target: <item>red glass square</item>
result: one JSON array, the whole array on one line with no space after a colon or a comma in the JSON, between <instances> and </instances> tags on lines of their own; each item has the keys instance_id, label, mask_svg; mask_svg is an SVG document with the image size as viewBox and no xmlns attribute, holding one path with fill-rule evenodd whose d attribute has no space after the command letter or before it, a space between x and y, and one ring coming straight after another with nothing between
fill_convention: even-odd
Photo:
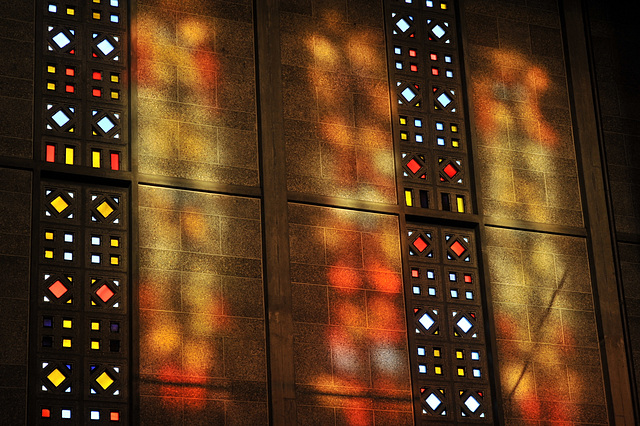
<instances>
[{"instance_id":1,"label":"red glass square","mask_svg":"<svg viewBox=\"0 0 640 426\"><path fill-rule=\"evenodd\" d=\"M92 95L95 97L101 97L102 93L101 94L101 89L94 88L92 91Z\"/></svg>"},{"instance_id":2,"label":"red glass square","mask_svg":"<svg viewBox=\"0 0 640 426\"><path fill-rule=\"evenodd\" d=\"M50 409L46 408L43 408L41 411L41 417L44 418L49 418L51 417L51 413Z\"/></svg>"},{"instance_id":3,"label":"red glass square","mask_svg":"<svg viewBox=\"0 0 640 426\"><path fill-rule=\"evenodd\" d=\"M428 244L421 238L423 237L418 237L413 244L418 250L419 252L423 252L428 246Z\"/></svg>"},{"instance_id":4,"label":"red glass square","mask_svg":"<svg viewBox=\"0 0 640 426\"><path fill-rule=\"evenodd\" d=\"M102 80L102 73L98 71L94 71L92 75L93 80L98 80L98 81Z\"/></svg>"},{"instance_id":5,"label":"red glass square","mask_svg":"<svg viewBox=\"0 0 640 426\"><path fill-rule=\"evenodd\" d=\"M464 277L464 282L466 283L470 283L472 282L472 278L471 275L465 274Z\"/></svg>"},{"instance_id":6,"label":"red glass square","mask_svg":"<svg viewBox=\"0 0 640 426\"><path fill-rule=\"evenodd\" d=\"M105 284L106 285L103 285L97 290L95 294L104 302L106 303L115 293Z\"/></svg>"},{"instance_id":7,"label":"red glass square","mask_svg":"<svg viewBox=\"0 0 640 426\"><path fill-rule=\"evenodd\" d=\"M415 268L412 268L411 272L411 276L414 278L419 278L419 269Z\"/></svg>"},{"instance_id":8,"label":"red glass square","mask_svg":"<svg viewBox=\"0 0 640 426\"><path fill-rule=\"evenodd\" d=\"M459 241L456 240L450 247L453 252L459 257L463 254L466 250Z\"/></svg>"},{"instance_id":9,"label":"red glass square","mask_svg":"<svg viewBox=\"0 0 640 426\"><path fill-rule=\"evenodd\" d=\"M55 162L55 145L46 145L46 162Z\"/></svg>"},{"instance_id":10,"label":"red glass square","mask_svg":"<svg viewBox=\"0 0 640 426\"><path fill-rule=\"evenodd\" d=\"M413 64L410 65L410 70L413 72L417 72L418 70L418 69L417 65Z\"/></svg>"},{"instance_id":11,"label":"red glass square","mask_svg":"<svg viewBox=\"0 0 640 426\"><path fill-rule=\"evenodd\" d=\"M74 68L66 68L65 74L68 76L74 76L75 74L75 72Z\"/></svg>"},{"instance_id":12,"label":"red glass square","mask_svg":"<svg viewBox=\"0 0 640 426\"><path fill-rule=\"evenodd\" d=\"M450 164L448 164L443 170L445 173L449 178L453 178L458 172L458 170Z\"/></svg>"},{"instance_id":13,"label":"red glass square","mask_svg":"<svg viewBox=\"0 0 640 426\"><path fill-rule=\"evenodd\" d=\"M417 51L413 49L409 49L409 56L412 57L416 57L417 55Z\"/></svg>"},{"instance_id":14,"label":"red glass square","mask_svg":"<svg viewBox=\"0 0 640 426\"><path fill-rule=\"evenodd\" d=\"M75 87L73 85L67 84L65 88L65 91L68 93L74 93L75 91Z\"/></svg>"},{"instance_id":15,"label":"red glass square","mask_svg":"<svg viewBox=\"0 0 640 426\"><path fill-rule=\"evenodd\" d=\"M110 412L110 421L119 422L120 416L118 411L114 411Z\"/></svg>"},{"instance_id":16,"label":"red glass square","mask_svg":"<svg viewBox=\"0 0 640 426\"><path fill-rule=\"evenodd\" d=\"M435 67L431 69L432 75L437 76L439 75L439 71L437 67L436 69Z\"/></svg>"},{"instance_id":17,"label":"red glass square","mask_svg":"<svg viewBox=\"0 0 640 426\"><path fill-rule=\"evenodd\" d=\"M407 164L407 166L411 171L411 172L415 174L416 172L420 170L421 166L420 165L415 159L411 159Z\"/></svg>"},{"instance_id":18,"label":"red glass square","mask_svg":"<svg viewBox=\"0 0 640 426\"><path fill-rule=\"evenodd\" d=\"M438 57L437 59L437 54L433 53L430 54L430 59L433 61L437 61Z\"/></svg>"},{"instance_id":19,"label":"red glass square","mask_svg":"<svg viewBox=\"0 0 640 426\"><path fill-rule=\"evenodd\" d=\"M48 288L51 293L57 298L59 298L67 292L67 288L58 280L57 280Z\"/></svg>"}]
</instances>

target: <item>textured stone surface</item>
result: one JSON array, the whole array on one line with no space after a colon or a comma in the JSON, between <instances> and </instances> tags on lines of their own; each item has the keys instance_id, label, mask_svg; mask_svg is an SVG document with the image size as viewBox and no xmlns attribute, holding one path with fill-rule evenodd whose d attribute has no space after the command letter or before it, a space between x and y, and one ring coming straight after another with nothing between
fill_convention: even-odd
<instances>
[{"instance_id":1,"label":"textured stone surface","mask_svg":"<svg viewBox=\"0 0 640 426\"><path fill-rule=\"evenodd\" d=\"M484 214L489 217L578 226L583 225L574 143L573 139L559 15L555 1L546 1L541 4L494 2L481 0L463 3L469 20L466 30L470 43L467 51L471 83L470 90L476 127L473 141L476 145L478 154L479 183L482 190Z\"/></svg>"},{"instance_id":2,"label":"textured stone surface","mask_svg":"<svg viewBox=\"0 0 640 426\"><path fill-rule=\"evenodd\" d=\"M137 46L138 62L137 78L139 99L138 103L139 161L140 172L151 174L257 187L259 182L258 169L252 8L250 3L242 4L236 2L187 0L171 2L141 1L138 10L139 29Z\"/></svg>"},{"instance_id":3,"label":"textured stone surface","mask_svg":"<svg viewBox=\"0 0 640 426\"><path fill-rule=\"evenodd\" d=\"M586 243L584 239L488 227L486 231L486 245L484 250L488 263L497 346L498 370L500 375L506 420L519 424L526 421L587 422L607 424L607 412L595 314L588 270Z\"/></svg>"},{"instance_id":4,"label":"textured stone surface","mask_svg":"<svg viewBox=\"0 0 640 426\"><path fill-rule=\"evenodd\" d=\"M380 1L347 0L343 1L282 2L280 23L285 142L287 147L287 163L288 189L297 192L386 203L396 203L388 89L387 82L387 65L382 24L382 5Z\"/></svg>"},{"instance_id":5,"label":"textured stone surface","mask_svg":"<svg viewBox=\"0 0 640 426\"><path fill-rule=\"evenodd\" d=\"M247 419L252 424L266 424L266 358L261 253L260 205L258 201L244 198L141 186L139 191L140 285L140 330L141 420L152 424L159 419L170 424L244 424L237 419ZM238 407L248 401L263 401L243 413L238 413Z\"/></svg>"},{"instance_id":6,"label":"textured stone surface","mask_svg":"<svg viewBox=\"0 0 640 426\"><path fill-rule=\"evenodd\" d=\"M392 425L392 419L411 419L411 398L404 300L400 271L400 257L397 219L391 216L295 204L289 204L292 294L293 304L295 377L297 385L298 424L373 424L374 418Z\"/></svg>"}]
</instances>

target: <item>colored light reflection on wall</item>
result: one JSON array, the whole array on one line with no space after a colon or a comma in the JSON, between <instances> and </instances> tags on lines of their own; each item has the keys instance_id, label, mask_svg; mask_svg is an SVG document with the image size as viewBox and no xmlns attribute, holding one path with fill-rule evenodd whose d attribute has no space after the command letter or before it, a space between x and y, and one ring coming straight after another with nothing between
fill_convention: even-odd
<instances>
[{"instance_id":1,"label":"colored light reflection on wall","mask_svg":"<svg viewBox=\"0 0 640 426\"><path fill-rule=\"evenodd\" d=\"M583 225L566 79L563 74L551 74L545 65L517 51L506 49L483 49L483 60L475 60L471 68L471 92L477 132L474 141L478 149L480 180L484 200L484 212L487 216L578 226Z\"/></svg>"},{"instance_id":2,"label":"colored light reflection on wall","mask_svg":"<svg viewBox=\"0 0 640 426\"><path fill-rule=\"evenodd\" d=\"M580 238L556 236L519 231L488 228L487 252L490 271L496 331L498 364L506 418L524 421L584 422L607 425L607 413L604 395L604 388L585 242Z\"/></svg>"},{"instance_id":3,"label":"colored light reflection on wall","mask_svg":"<svg viewBox=\"0 0 640 426\"><path fill-rule=\"evenodd\" d=\"M290 209L291 225L292 276L294 295L314 295L314 299L294 299L294 306L306 306L293 317L298 331L295 344L296 367L296 381L299 385L298 405L315 406L333 409L338 423L352 425L373 424L373 418L391 413L411 422L411 400L403 291L400 270L400 256L397 218L381 215L291 204ZM315 337L304 335L309 326L319 331ZM308 360L310 351L314 352L313 361Z\"/></svg>"},{"instance_id":4,"label":"colored light reflection on wall","mask_svg":"<svg viewBox=\"0 0 640 426\"><path fill-rule=\"evenodd\" d=\"M344 12L323 4L314 18L294 14L283 14L283 43L282 47L285 126L288 136L287 144L289 148L287 166L289 174L288 186L290 190L366 201L395 203L394 165L383 29L353 23Z\"/></svg>"}]
</instances>

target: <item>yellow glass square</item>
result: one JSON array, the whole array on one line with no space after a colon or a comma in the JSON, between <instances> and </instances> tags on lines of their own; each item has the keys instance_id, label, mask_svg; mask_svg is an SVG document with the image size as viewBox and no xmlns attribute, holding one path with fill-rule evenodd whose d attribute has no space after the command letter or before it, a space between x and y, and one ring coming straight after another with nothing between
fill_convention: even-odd
<instances>
[{"instance_id":1,"label":"yellow glass square","mask_svg":"<svg viewBox=\"0 0 640 426\"><path fill-rule=\"evenodd\" d=\"M53 259L54 255L54 254L53 250L45 250L44 256L48 259Z\"/></svg>"},{"instance_id":2,"label":"yellow glass square","mask_svg":"<svg viewBox=\"0 0 640 426\"><path fill-rule=\"evenodd\" d=\"M100 4L101 0L93 0L93 3Z\"/></svg>"},{"instance_id":3,"label":"yellow glass square","mask_svg":"<svg viewBox=\"0 0 640 426\"><path fill-rule=\"evenodd\" d=\"M459 146L459 142L456 140L452 140L452 147L458 148Z\"/></svg>"},{"instance_id":4,"label":"yellow glass square","mask_svg":"<svg viewBox=\"0 0 640 426\"><path fill-rule=\"evenodd\" d=\"M412 206L412 191L410 190L405 190L405 195L406 205L408 206Z\"/></svg>"},{"instance_id":5,"label":"yellow glass square","mask_svg":"<svg viewBox=\"0 0 640 426\"><path fill-rule=\"evenodd\" d=\"M56 88L56 86L54 82L47 82L47 89L50 90L55 90Z\"/></svg>"},{"instance_id":6,"label":"yellow glass square","mask_svg":"<svg viewBox=\"0 0 640 426\"><path fill-rule=\"evenodd\" d=\"M445 3L441 3L441 8L442 10L446 10L447 8L447 4Z\"/></svg>"},{"instance_id":7,"label":"yellow glass square","mask_svg":"<svg viewBox=\"0 0 640 426\"><path fill-rule=\"evenodd\" d=\"M51 231L46 231L45 234L45 239L48 240L53 240L54 237L54 233Z\"/></svg>"},{"instance_id":8,"label":"yellow glass square","mask_svg":"<svg viewBox=\"0 0 640 426\"><path fill-rule=\"evenodd\" d=\"M51 372L47 377L55 387L58 387L66 378L66 376L56 368L56 369Z\"/></svg>"},{"instance_id":9,"label":"yellow glass square","mask_svg":"<svg viewBox=\"0 0 640 426\"><path fill-rule=\"evenodd\" d=\"M63 322L63 328L69 329L72 328L72 320L70 319L64 319Z\"/></svg>"},{"instance_id":10,"label":"yellow glass square","mask_svg":"<svg viewBox=\"0 0 640 426\"><path fill-rule=\"evenodd\" d=\"M70 348L72 347L72 343L70 338L64 338L63 341L62 346L66 348Z\"/></svg>"},{"instance_id":11,"label":"yellow glass square","mask_svg":"<svg viewBox=\"0 0 640 426\"><path fill-rule=\"evenodd\" d=\"M439 349L434 349L433 351L434 357L438 358L441 357L441 350Z\"/></svg>"},{"instance_id":12,"label":"yellow glass square","mask_svg":"<svg viewBox=\"0 0 640 426\"><path fill-rule=\"evenodd\" d=\"M436 375L442 375L442 367L440 366L435 366L434 371Z\"/></svg>"},{"instance_id":13,"label":"yellow glass square","mask_svg":"<svg viewBox=\"0 0 640 426\"><path fill-rule=\"evenodd\" d=\"M100 20L101 16L100 12L93 12L92 17L96 20Z\"/></svg>"},{"instance_id":14,"label":"yellow glass square","mask_svg":"<svg viewBox=\"0 0 640 426\"><path fill-rule=\"evenodd\" d=\"M96 377L96 382L104 389L106 390L114 381L106 372L103 372L97 379Z\"/></svg>"},{"instance_id":15,"label":"yellow glass square","mask_svg":"<svg viewBox=\"0 0 640 426\"><path fill-rule=\"evenodd\" d=\"M50 73L54 74L56 71L56 67L52 65L48 65L47 70L48 73Z\"/></svg>"},{"instance_id":16,"label":"yellow glass square","mask_svg":"<svg viewBox=\"0 0 640 426\"><path fill-rule=\"evenodd\" d=\"M457 206L458 212L463 213L464 213L464 198L462 197L457 197Z\"/></svg>"},{"instance_id":17,"label":"yellow glass square","mask_svg":"<svg viewBox=\"0 0 640 426\"><path fill-rule=\"evenodd\" d=\"M75 15L75 9L70 7L67 7L67 14L72 16Z\"/></svg>"},{"instance_id":18,"label":"yellow glass square","mask_svg":"<svg viewBox=\"0 0 640 426\"><path fill-rule=\"evenodd\" d=\"M95 330L96 331L100 329L100 323L97 321L92 321L91 324L91 330Z\"/></svg>"},{"instance_id":19,"label":"yellow glass square","mask_svg":"<svg viewBox=\"0 0 640 426\"><path fill-rule=\"evenodd\" d=\"M465 374L464 369L462 368L458 368L457 371L458 376L463 377Z\"/></svg>"},{"instance_id":20,"label":"yellow glass square","mask_svg":"<svg viewBox=\"0 0 640 426\"><path fill-rule=\"evenodd\" d=\"M111 247L119 247L119 239L117 238L111 238L110 243Z\"/></svg>"},{"instance_id":21,"label":"yellow glass square","mask_svg":"<svg viewBox=\"0 0 640 426\"><path fill-rule=\"evenodd\" d=\"M110 259L111 265L118 265L119 263L119 257L117 256L111 256L111 261Z\"/></svg>"},{"instance_id":22,"label":"yellow glass square","mask_svg":"<svg viewBox=\"0 0 640 426\"><path fill-rule=\"evenodd\" d=\"M100 205L96 207L96 210L105 218L109 216L114 210L106 201L103 201Z\"/></svg>"},{"instance_id":23,"label":"yellow glass square","mask_svg":"<svg viewBox=\"0 0 640 426\"><path fill-rule=\"evenodd\" d=\"M100 348L100 342L96 340L92 340L91 343L91 349L94 350L99 350Z\"/></svg>"},{"instance_id":24,"label":"yellow glass square","mask_svg":"<svg viewBox=\"0 0 640 426\"><path fill-rule=\"evenodd\" d=\"M458 132L458 128L457 125L453 124L451 126L451 132L456 133Z\"/></svg>"},{"instance_id":25,"label":"yellow glass square","mask_svg":"<svg viewBox=\"0 0 640 426\"><path fill-rule=\"evenodd\" d=\"M408 138L408 137L407 133L403 132L401 134L401 139L403 140L407 140Z\"/></svg>"},{"instance_id":26,"label":"yellow glass square","mask_svg":"<svg viewBox=\"0 0 640 426\"><path fill-rule=\"evenodd\" d=\"M119 92L115 91L111 91L111 98L115 100L119 99Z\"/></svg>"},{"instance_id":27,"label":"yellow glass square","mask_svg":"<svg viewBox=\"0 0 640 426\"><path fill-rule=\"evenodd\" d=\"M400 117L400 123L401 125L405 125L407 124L407 120L406 117Z\"/></svg>"},{"instance_id":28,"label":"yellow glass square","mask_svg":"<svg viewBox=\"0 0 640 426\"><path fill-rule=\"evenodd\" d=\"M463 359L463 352L459 350L457 351L456 352L456 358L459 359Z\"/></svg>"},{"instance_id":29,"label":"yellow glass square","mask_svg":"<svg viewBox=\"0 0 640 426\"><path fill-rule=\"evenodd\" d=\"M111 82L116 83L120 82L119 81L119 75L117 74L111 74Z\"/></svg>"},{"instance_id":30,"label":"yellow glass square","mask_svg":"<svg viewBox=\"0 0 640 426\"><path fill-rule=\"evenodd\" d=\"M68 207L68 203L60 196L59 196L52 200L50 204L55 208L58 213L60 213Z\"/></svg>"}]
</instances>

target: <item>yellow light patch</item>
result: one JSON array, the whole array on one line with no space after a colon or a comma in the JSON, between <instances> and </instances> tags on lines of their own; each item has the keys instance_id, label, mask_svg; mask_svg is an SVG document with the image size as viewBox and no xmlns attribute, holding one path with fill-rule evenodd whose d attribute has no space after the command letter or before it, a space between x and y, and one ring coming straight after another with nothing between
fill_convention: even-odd
<instances>
[{"instance_id":1,"label":"yellow light patch","mask_svg":"<svg viewBox=\"0 0 640 426\"><path fill-rule=\"evenodd\" d=\"M105 201L103 201L96 209L103 217L107 217L115 210Z\"/></svg>"},{"instance_id":2,"label":"yellow light patch","mask_svg":"<svg viewBox=\"0 0 640 426\"><path fill-rule=\"evenodd\" d=\"M119 257L117 256L111 256L111 261L110 259L111 265L118 265L119 263Z\"/></svg>"},{"instance_id":3,"label":"yellow light patch","mask_svg":"<svg viewBox=\"0 0 640 426\"><path fill-rule=\"evenodd\" d=\"M457 371L458 376L463 377L465 374L464 369L462 368L458 368Z\"/></svg>"},{"instance_id":4,"label":"yellow light patch","mask_svg":"<svg viewBox=\"0 0 640 426\"><path fill-rule=\"evenodd\" d=\"M55 387L58 387L66 378L67 377L56 368L50 373L47 377Z\"/></svg>"},{"instance_id":5,"label":"yellow light patch","mask_svg":"<svg viewBox=\"0 0 640 426\"><path fill-rule=\"evenodd\" d=\"M67 14L71 16L75 15L75 9L73 8L68 7L66 11L67 11Z\"/></svg>"},{"instance_id":6,"label":"yellow light patch","mask_svg":"<svg viewBox=\"0 0 640 426\"><path fill-rule=\"evenodd\" d=\"M434 357L438 358L441 357L441 350L436 348L433 351Z\"/></svg>"},{"instance_id":7,"label":"yellow light patch","mask_svg":"<svg viewBox=\"0 0 640 426\"><path fill-rule=\"evenodd\" d=\"M100 160L101 155L100 151L92 151L92 167L95 168L99 168L100 166Z\"/></svg>"},{"instance_id":8,"label":"yellow light patch","mask_svg":"<svg viewBox=\"0 0 640 426\"><path fill-rule=\"evenodd\" d=\"M60 196L58 196L50 203L58 213L60 213L68 207L68 203Z\"/></svg>"},{"instance_id":9,"label":"yellow light patch","mask_svg":"<svg viewBox=\"0 0 640 426\"><path fill-rule=\"evenodd\" d=\"M463 357L463 352L461 351L456 351L456 358L459 359L463 359L464 355Z\"/></svg>"},{"instance_id":10,"label":"yellow light patch","mask_svg":"<svg viewBox=\"0 0 640 426\"><path fill-rule=\"evenodd\" d=\"M52 65L48 65L47 70L48 73L55 74L56 70L56 67Z\"/></svg>"},{"instance_id":11,"label":"yellow light patch","mask_svg":"<svg viewBox=\"0 0 640 426\"><path fill-rule=\"evenodd\" d=\"M119 74L111 74L111 82L116 83L120 82L119 81Z\"/></svg>"},{"instance_id":12,"label":"yellow light patch","mask_svg":"<svg viewBox=\"0 0 640 426\"><path fill-rule=\"evenodd\" d=\"M70 319L64 319L63 322L63 328L70 329L72 328L72 320Z\"/></svg>"},{"instance_id":13,"label":"yellow light patch","mask_svg":"<svg viewBox=\"0 0 640 426\"><path fill-rule=\"evenodd\" d=\"M408 206L412 206L413 204L412 195L412 191L410 190L405 190L405 195L406 205Z\"/></svg>"},{"instance_id":14,"label":"yellow light patch","mask_svg":"<svg viewBox=\"0 0 640 426\"><path fill-rule=\"evenodd\" d=\"M63 341L62 346L66 348L70 348L72 347L72 343L70 338L64 338Z\"/></svg>"},{"instance_id":15,"label":"yellow light patch","mask_svg":"<svg viewBox=\"0 0 640 426\"><path fill-rule=\"evenodd\" d=\"M119 239L117 238L111 238L110 243L111 247L119 247Z\"/></svg>"},{"instance_id":16,"label":"yellow light patch","mask_svg":"<svg viewBox=\"0 0 640 426\"><path fill-rule=\"evenodd\" d=\"M53 240L54 236L54 233L50 231L46 231L45 234L45 239L48 240Z\"/></svg>"},{"instance_id":17,"label":"yellow light patch","mask_svg":"<svg viewBox=\"0 0 640 426\"><path fill-rule=\"evenodd\" d=\"M106 372L103 372L96 380L96 381L102 388L106 390L114 381Z\"/></svg>"},{"instance_id":18,"label":"yellow light patch","mask_svg":"<svg viewBox=\"0 0 640 426\"><path fill-rule=\"evenodd\" d=\"M72 147L66 147L65 150L65 164L69 165L73 165L74 163L74 148Z\"/></svg>"},{"instance_id":19,"label":"yellow light patch","mask_svg":"<svg viewBox=\"0 0 640 426\"><path fill-rule=\"evenodd\" d=\"M93 12L93 16L92 14L94 20L100 20L101 18L101 14L98 12Z\"/></svg>"},{"instance_id":20,"label":"yellow light patch","mask_svg":"<svg viewBox=\"0 0 640 426\"><path fill-rule=\"evenodd\" d=\"M99 350L100 348L100 342L96 340L92 340L91 343L91 349L94 350Z\"/></svg>"},{"instance_id":21,"label":"yellow light patch","mask_svg":"<svg viewBox=\"0 0 640 426\"><path fill-rule=\"evenodd\" d=\"M96 321L92 321L91 324L91 330L93 330L98 331L100 328L100 323Z\"/></svg>"},{"instance_id":22,"label":"yellow light patch","mask_svg":"<svg viewBox=\"0 0 640 426\"><path fill-rule=\"evenodd\" d=\"M45 250L44 254L45 258L49 259L53 259L54 255L54 254L53 250Z\"/></svg>"},{"instance_id":23,"label":"yellow light patch","mask_svg":"<svg viewBox=\"0 0 640 426\"><path fill-rule=\"evenodd\" d=\"M56 88L56 86L54 82L48 82L47 85L47 89L50 90L55 90Z\"/></svg>"},{"instance_id":24,"label":"yellow light patch","mask_svg":"<svg viewBox=\"0 0 640 426\"><path fill-rule=\"evenodd\" d=\"M442 375L442 367L440 366L435 366L434 371L436 375Z\"/></svg>"}]
</instances>

